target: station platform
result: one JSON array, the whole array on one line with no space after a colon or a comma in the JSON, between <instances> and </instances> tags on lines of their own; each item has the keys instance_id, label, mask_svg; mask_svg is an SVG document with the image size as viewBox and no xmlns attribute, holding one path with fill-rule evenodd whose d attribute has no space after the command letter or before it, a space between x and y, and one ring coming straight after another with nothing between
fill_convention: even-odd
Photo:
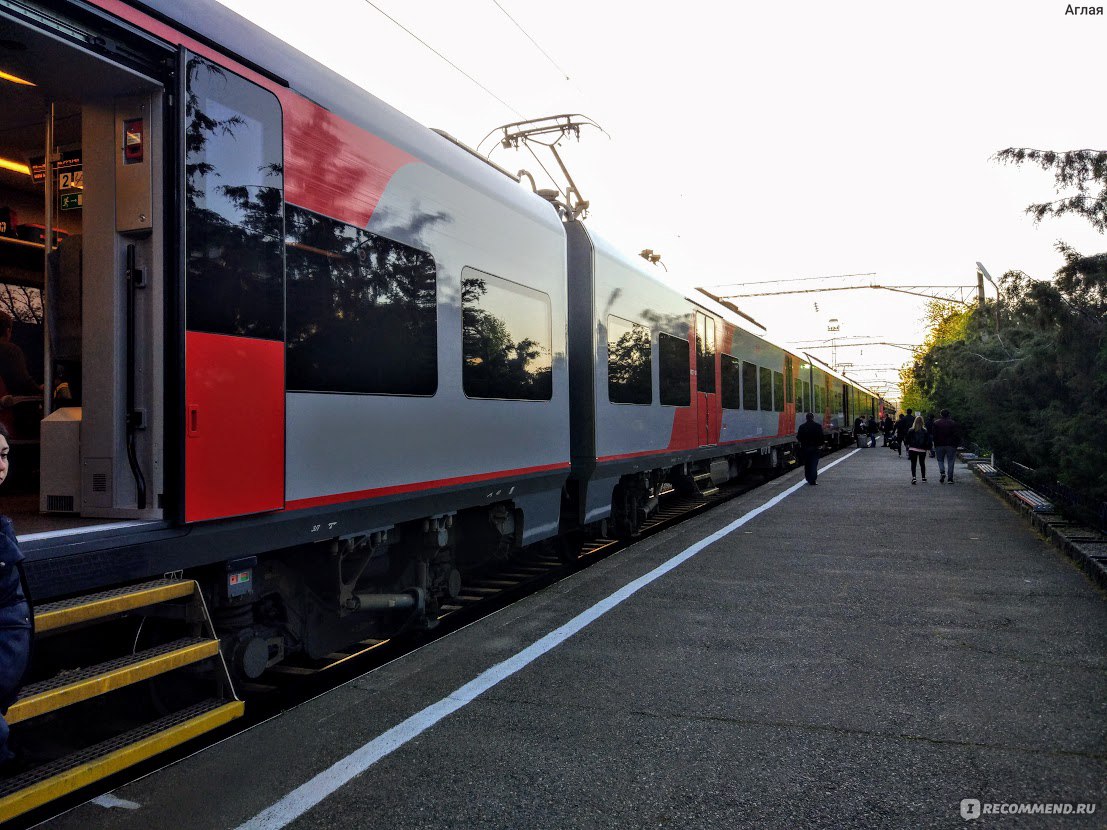
<instances>
[{"instance_id":1,"label":"station platform","mask_svg":"<svg viewBox=\"0 0 1107 830\"><path fill-rule=\"evenodd\" d=\"M955 484L939 484L933 459L928 483L911 486L907 459L882 447L843 451L824 459L817 487L805 486L800 469L627 549L564 581L276 718L46 823L53 830L259 828L575 828L1100 827L1107 816L1107 596L960 464ZM987 807L1013 805L1093 805L1094 814L990 815ZM984 804L981 819L962 818L966 798Z\"/></svg>"}]
</instances>

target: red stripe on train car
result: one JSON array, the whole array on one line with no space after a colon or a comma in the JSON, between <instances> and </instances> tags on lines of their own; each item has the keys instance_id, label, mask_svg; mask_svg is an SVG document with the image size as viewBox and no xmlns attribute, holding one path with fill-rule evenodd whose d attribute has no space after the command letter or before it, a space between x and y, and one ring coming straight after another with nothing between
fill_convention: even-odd
<instances>
[{"instance_id":1,"label":"red stripe on train car","mask_svg":"<svg viewBox=\"0 0 1107 830\"><path fill-rule=\"evenodd\" d=\"M412 483L336 494L305 498L287 502L286 507L289 511L363 500L377 497L435 490L455 486L502 479L516 478L541 473L569 469L569 463L559 463L539 466Z\"/></svg>"},{"instance_id":2,"label":"red stripe on train car","mask_svg":"<svg viewBox=\"0 0 1107 830\"><path fill-rule=\"evenodd\" d=\"M186 333L186 359L185 522L191 522L277 510L284 507L285 350L283 341L271 341L190 331Z\"/></svg>"},{"instance_id":3,"label":"red stripe on train car","mask_svg":"<svg viewBox=\"0 0 1107 830\"><path fill-rule=\"evenodd\" d=\"M286 93L280 96L284 114L285 180L287 202L359 227L366 227L392 177L402 167L419 159L299 96Z\"/></svg>"}]
</instances>

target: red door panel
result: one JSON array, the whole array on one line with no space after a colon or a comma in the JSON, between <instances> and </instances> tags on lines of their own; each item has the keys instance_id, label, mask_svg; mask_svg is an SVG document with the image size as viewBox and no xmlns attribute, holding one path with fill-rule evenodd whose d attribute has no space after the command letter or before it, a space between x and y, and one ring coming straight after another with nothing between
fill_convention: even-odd
<instances>
[{"instance_id":1,"label":"red door panel","mask_svg":"<svg viewBox=\"0 0 1107 830\"><path fill-rule=\"evenodd\" d=\"M282 509L284 505L284 342L235 337L190 331L186 333L186 364L185 521L192 522Z\"/></svg>"}]
</instances>

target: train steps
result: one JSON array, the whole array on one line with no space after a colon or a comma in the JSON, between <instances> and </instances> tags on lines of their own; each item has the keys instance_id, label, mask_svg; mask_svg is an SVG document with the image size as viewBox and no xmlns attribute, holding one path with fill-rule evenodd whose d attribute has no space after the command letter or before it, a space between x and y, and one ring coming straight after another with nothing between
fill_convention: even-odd
<instances>
[{"instance_id":1,"label":"train steps","mask_svg":"<svg viewBox=\"0 0 1107 830\"><path fill-rule=\"evenodd\" d=\"M0 779L0 823L67 795L223 725L243 714L244 704L236 696L202 595L195 581L168 578L36 607L31 671L17 700L5 715L12 728L12 744L19 754L15 770Z\"/></svg>"},{"instance_id":2,"label":"train steps","mask_svg":"<svg viewBox=\"0 0 1107 830\"><path fill-rule=\"evenodd\" d=\"M693 475L692 480L697 492L702 496L709 497L719 493L719 489L715 484L709 472L702 472Z\"/></svg>"}]
</instances>

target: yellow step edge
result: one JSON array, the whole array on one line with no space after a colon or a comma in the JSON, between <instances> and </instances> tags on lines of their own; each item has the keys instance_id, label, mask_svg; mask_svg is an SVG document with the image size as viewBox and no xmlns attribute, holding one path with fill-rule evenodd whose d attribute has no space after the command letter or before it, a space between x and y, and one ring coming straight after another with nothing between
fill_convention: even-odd
<instances>
[{"instance_id":1,"label":"yellow step edge","mask_svg":"<svg viewBox=\"0 0 1107 830\"><path fill-rule=\"evenodd\" d=\"M231 701L224 705L104 756L31 785L0 800L0 823L48 803L219 727L241 716L244 710L243 701Z\"/></svg>"},{"instance_id":2,"label":"yellow step edge","mask_svg":"<svg viewBox=\"0 0 1107 830\"><path fill-rule=\"evenodd\" d=\"M39 633L110 616L170 600L192 595L195 589L195 581L187 580L94 600L84 604L50 610L37 611L35 615L35 631Z\"/></svg>"},{"instance_id":3,"label":"yellow step edge","mask_svg":"<svg viewBox=\"0 0 1107 830\"><path fill-rule=\"evenodd\" d=\"M219 641L209 640L191 645L128 665L20 700L13 704L5 717L9 724L15 723L45 714L150 678L195 662L215 656L219 651Z\"/></svg>"}]
</instances>

